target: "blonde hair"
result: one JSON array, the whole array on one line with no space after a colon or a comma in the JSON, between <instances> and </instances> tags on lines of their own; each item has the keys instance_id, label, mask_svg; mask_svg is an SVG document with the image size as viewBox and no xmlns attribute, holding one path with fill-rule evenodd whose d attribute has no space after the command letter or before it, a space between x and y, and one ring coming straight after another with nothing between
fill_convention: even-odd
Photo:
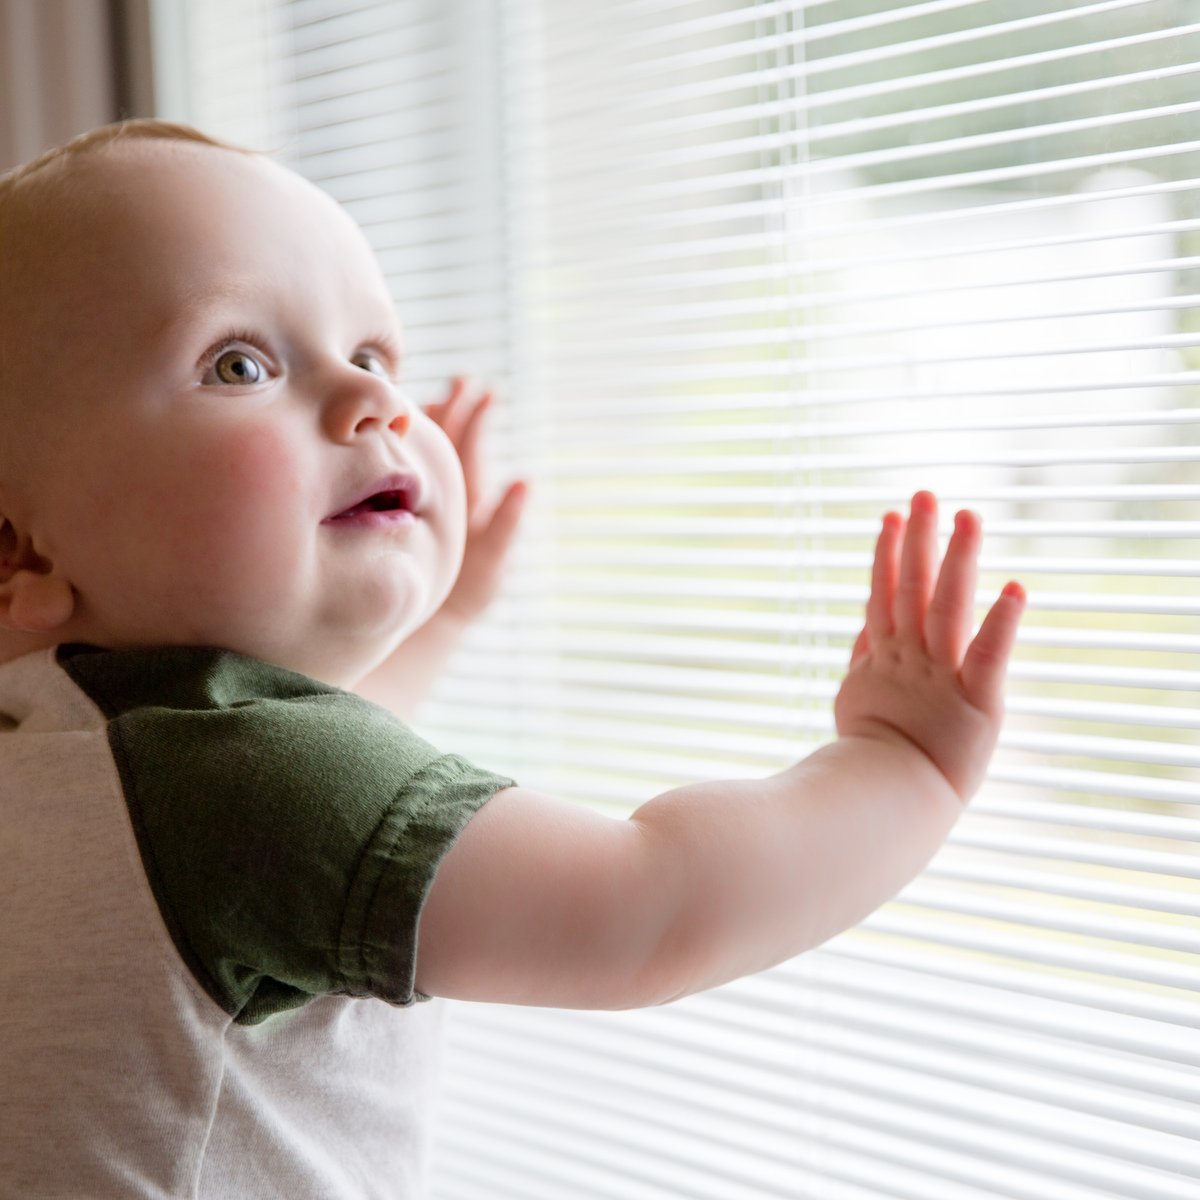
<instances>
[{"instance_id":1,"label":"blonde hair","mask_svg":"<svg viewBox=\"0 0 1200 1200\"><path fill-rule=\"evenodd\" d=\"M141 118L122 121L95 128L45 152L36 158L12 169L0 176L0 197L21 181L59 160L73 158L123 141L140 140L159 140L198 143L239 153L251 154L255 152L216 139L186 124L150 118Z\"/></svg>"}]
</instances>

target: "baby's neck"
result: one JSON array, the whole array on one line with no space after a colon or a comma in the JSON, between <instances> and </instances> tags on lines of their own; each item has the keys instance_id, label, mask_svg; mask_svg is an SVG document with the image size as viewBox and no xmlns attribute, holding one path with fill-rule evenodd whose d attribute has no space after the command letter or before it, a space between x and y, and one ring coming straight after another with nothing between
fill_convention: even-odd
<instances>
[{"instance_id":1,"label":"baby's neck","mask_svg":"<svg viewBox=\"0 0 1200 1200\"><path fill-rule=\"evenodd\" d=\"M0 628L0 665L30 653L58 645L63 639L54 633L33 633L25 631Z\"/></svg>"}]
</instances>

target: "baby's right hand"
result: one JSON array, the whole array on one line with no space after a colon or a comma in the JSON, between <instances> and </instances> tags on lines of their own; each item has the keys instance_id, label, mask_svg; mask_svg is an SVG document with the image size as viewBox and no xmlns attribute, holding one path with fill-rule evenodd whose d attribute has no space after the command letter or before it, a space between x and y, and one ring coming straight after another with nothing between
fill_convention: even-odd
<instances>
[{"instance_id":1,"label":"baby's right hand","mask_svg":"<svg viewBox=\"0 0 1200 1200\"><path fill-rule=\"evenodd\" d=\"M426 406L425 412L446 434L458 453L466 487L468 530L462 565L453 589L436 617L464 624L477 619L488 607L498 592L507 554L515 536L528 490L527 483L519 480L510 484L498 502L487 502L484 493L484 467L480 447L483 419L491 405L491 393L470 388L465 378L454 378L446 399Z\"/></svg>"},{"instance_id":2,"label":"baby's right hand","mask_svg":"<svg viewBox=\"0 0 1200 1200\"><path fill-rule=\"evenodd\" d=\"M854 647L850 668L834 706L839 735L909 742L934 762L963 802L979 787L997 739L1003 714L1003 684L1008 660L1024 605L1024 591L1018 583L1007 584L972 641L977 556L982 535L979 516L966 510L956 514L955 529L935 584L937 552L937 503L929 492L919 492L913 497L907 529L898 513L887 513L877 545L865 626Z\"/></svg>"}]
</instances>

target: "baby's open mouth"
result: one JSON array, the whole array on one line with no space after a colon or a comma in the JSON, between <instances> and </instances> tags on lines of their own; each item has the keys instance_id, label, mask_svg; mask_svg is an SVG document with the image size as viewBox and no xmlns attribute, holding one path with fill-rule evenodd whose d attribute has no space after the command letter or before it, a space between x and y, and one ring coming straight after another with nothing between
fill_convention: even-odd
<instances>
[{"instance_id":1,"label":"baby's open mouth","mask_svg":"<svg viewBox=\"0 0 1200 1200\"><path fill-rule=\"evenodd\" d=\"M362 495L348 506L326 518L324 523L350 523L366 525L387 525L410 521L415 517L420 499L419 481L413 476L394 475L377 482L366 495Z\"/></svg>"},{"instance_id":2,"label":"baby's open mouth","mask_svg":"<svg viewBox=\"0 0 1200 1200\"><path fill-rule=\"evenodd\" d=\"M336 515L333 519L346 519L368 512L382 512L396 510L408 510L403 493L394 491L387 491L378 493Z\"/></svg>"}]
</instances>

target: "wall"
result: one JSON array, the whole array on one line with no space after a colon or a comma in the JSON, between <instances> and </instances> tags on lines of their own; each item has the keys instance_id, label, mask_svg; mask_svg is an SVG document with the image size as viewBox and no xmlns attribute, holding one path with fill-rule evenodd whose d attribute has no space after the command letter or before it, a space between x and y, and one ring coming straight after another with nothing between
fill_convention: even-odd
<instances>
[{"instance_id":1,"label":"wall","mask_svg":"<svg viewBox=\"0 0 1200 1200\"><path fill-rule=\"evenodd\" d=\"M154 110L154 83L150 68L150 32L151 0L0 0L0 170L8 169L77 134L122 117L151 115Z\"/></svg>"}]
</instances>

